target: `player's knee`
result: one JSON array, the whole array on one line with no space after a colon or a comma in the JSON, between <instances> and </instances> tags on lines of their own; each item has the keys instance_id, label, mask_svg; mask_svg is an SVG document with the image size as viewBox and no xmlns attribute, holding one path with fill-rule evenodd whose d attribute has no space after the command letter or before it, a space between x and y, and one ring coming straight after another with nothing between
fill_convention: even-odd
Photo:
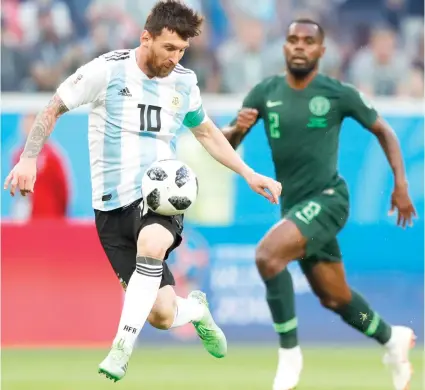
<instances>
[{"instance_id":1,"label":"player's knee","mask_svg":"<svg viewBox=\"0 0 425 390\"><path fill-rule=\"evenodd\" d=\"M167 286L159 290L157 298L148 318L148 322L154 327L161 330L165 330L170 329L173 324L177 307L176 303L174 290L169 286Z\"/></svg>"},{"instance_id":2,"label":"player's knee","mask_svg":"<svg viewBox=\"0 0 425 390\"><path fill-rule=\"evenodd\" d=\"M173 323L174 319L172 316L165 314L167 313L155 312L151 312L148 318L148 323L149 321L150 325L157 329L162 330L166 330L170 329Z\"/></svg>"},{"instance_id":3,"label":"player's knee","mask_svg":"<svg viewBox=\"0 0 425 390\"><path fill-rule=\"evenodd\" d=\"M173 237L171 233L165 228L158 224L155 224L144 227L141 231L138 238L137 245L137 252L139 256L144 256L151 257L157 259L164 259L167 251L173 243Z\"/></svg>"},{"instance_id":4,"label":"player's knee","mask_svg":"<svg viewBox=\"0 0 425 390\"><path fill-rule=\"evenodd\" d=\"M338 301L328 297L321 297L320 300L321 305L325 308L333 311L337 309L338 307Z\"/></svg>"},{"instance_id":5,"label":"player's knee","mask_svg":"<svg viewBox=\"0 0 425 390\"><path fill-rule=\"evenodd\" d=\"M348 294L342 293L343 294L338 294L326 296L324 297L320 297L320 301L323 307L333 311L337 311L342 308L348 305L351 301L351 297L349 293Z\"/></svg>"},{"instance_id":6,"label":"player's knee","mask_svg":"<svg viewBox=\"0 0 425 390\"><path fill-rule=\"evenodd\" d=\"M162 300L156 302L150 313L148 318L148 322L154 327L161 330L166 330L170 329L174 321L175 313L175 307L174 302L169 302Z\"/></svg>"},{"instance_id":7,"label":"player's knee","mask_svg":"<svg viewBox=\"0 0 425 390\"><path fill-rule=\"evenodd\" d=\"M302 235L297 226L292 221L284 220L274 226L261 241L257 246L256 255L256 265L263 279L268 279L272 278L285 269L290 262L303 256L306 240Z\"/></svg>"},{"instance_id":8,"label":"player's knee","mask_svg":"<svg viewBox=\"0 0 425 390\"><path fill-rule=\"evenodd\" d=\"M256 261L256 265L261 276L265 279L269 279L273 277L279 273L283 269L281 263L265 246L261 244L257 247L255 257Z\"/></svg>"},{"instance_id":9,"label":"player's knee","mask_svg":"<svg viewBox=\"0 0 425 390\"><path fill-rule=\"evenodd\" d=\"M140 256L151 257L151 258L163 260L165 257L166 252L168 248L165 248L158 244L152 243L138 247L138 256Z\"/></svg>"}]
</instances>

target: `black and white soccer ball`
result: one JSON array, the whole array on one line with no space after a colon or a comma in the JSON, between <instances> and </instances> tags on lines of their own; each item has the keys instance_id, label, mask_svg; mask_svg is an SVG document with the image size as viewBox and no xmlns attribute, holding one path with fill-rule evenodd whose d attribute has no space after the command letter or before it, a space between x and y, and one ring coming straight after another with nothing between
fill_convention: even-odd
<instances>
[{"instance_id":1,"label":"black and white soccer ball","mask_svg":"<svg viewBox=\"0 0 425 390\"><path fill-rule=\"evenodd\" d=\"M170 159L168 160L162 160L154 162L146 171L142 179L142 191L145 204L153 211L161 215L169 216L183 214L195 203L198 193L198 181L196 176L189 166L178 160Z\"/></svg>"}]
</instances>

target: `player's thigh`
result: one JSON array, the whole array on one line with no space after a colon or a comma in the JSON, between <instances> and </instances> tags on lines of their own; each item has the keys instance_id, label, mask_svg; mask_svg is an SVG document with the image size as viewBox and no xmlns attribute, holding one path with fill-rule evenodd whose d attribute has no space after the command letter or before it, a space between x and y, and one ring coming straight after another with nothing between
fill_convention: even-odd
<instances>
[{"instance_id":1,"label":"player's thigh","mask_svg":"<svg viewBox=\"0 0 425 390\"><path fill-rule=\"evenodd\" d=\"M334 240L347 221L349 208L348 199L343 192L343 194L336 192L330 194L322 194L299 203L293 207L285 214L285 218L289 219L297 226L303 236L307 240L305 248L305 259L317 255L319 250Z\"/></svg>"},{"instance_id":2,"label":"player's thigh","mask_svg":"<svg viewBox=\"0 0 425 390\"><path fill-rule=\"evenodd\" d=\"M163 216L155 213L149 210L144 210L142 204L140 210L136 217L134 226L137 245L137 253L141 256L148 256L163 260L167 259L170 252L179 246L182 240L183 222L183 216Z\"/></svg>"},{"instance_id":3,"label":"player's thigh","mask_svg":"<svg viewBox=\"0 0 425 390\"><path fill-rule=\"evenodd\" d=\"M300 259L300 266L305 275L310 275L313 268L315 268L317 264L322 262L327 263L342 263L342 255L337 238L333 237L332 239L320 247L315 249L313 254L306 255Z\"/></svg>"},{"instance_id":4,"label":"player's thigh","mask_svg":"<svg viewBox=\"0 0 425 390\"><path fill-rule=\"evenodd\" d=\"M169 284L160 289L158 293L157 298L148 318L149 323L156 328L161 329L169 329L173 324L176 311L176 295L174 289Z\"/></svg>"},{"instance_id":5,"label":"player's thigh","mask_svg":"<svg viewBox=\"0 0 425 390\"><path fill-rule=\"evenodd\" d=\"M135 261L137 251L135 242L124 234L125 230L125 226L123 226L121 216L117 213L106 212L95 210L95 222L98 235L100 242L109 261L122 286L126 288L136 265Z\"/></svg>"},{"instance_id":6,"label":"player's thigh","mask_svg":"<svg viewBox=\"0 0 425 390\"><path fill-rule=\"evenodd\" d=\"M291 220L283 219L277 223L266 233L257 246L257 257L263 257L267 258L276 257L288 259L292 260L297 258L303 254L303 248L306 242L306 241L298 227Z\"/></svg>"},{"instance_id":7,"label":"player's thigh","mask_svg":"<svg viewBox=\"0 0 425 390\"><path fill-rule=\"evenodd\" d=\"M149 225L142 228L139 234L137 241L137 256L147 256L152 257L158 259L164 259L167 251L169 247L173 244L174 238L171 232L160 224L158 223L154 223Z\"/></svg>"},{"instance_id":8,"label":"player's thigh","mask_svg":"<svg viewBox=\"0 0 425 390\"><path fill-rule=\"evenodd\" d=\"M256 263L259 271L263 278L268 278L272 277L277 273L283 270L289 262L303 256L306 241L297 227L292 221L284 219L273 226L266 234L259 243L256 250Z\"/></svg>"}]
</instances>

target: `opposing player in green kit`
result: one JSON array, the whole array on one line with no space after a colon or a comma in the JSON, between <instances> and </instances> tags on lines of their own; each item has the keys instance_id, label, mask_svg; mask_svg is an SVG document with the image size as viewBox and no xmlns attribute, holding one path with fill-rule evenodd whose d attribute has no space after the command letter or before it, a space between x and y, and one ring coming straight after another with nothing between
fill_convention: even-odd
<instances>
[{"instance_id":1,"label":"opposing player in green kit","mask_svg":"<svg viewBox=\"0 0 425 390\"><path fill-rule=\"evenodd\" d=\"M266 79L253 88L246 97L237 118L223 132L235 149L253 125L262 117L270 146L277 178L283 186L282 220L270 229L258 245L256 253L256 263L267 289L267 301L271 311L275 329L280 338L279 361L273 390L289 390L297 387L302 369L302 356L297 337L297 318L295 313L293 283L286 265L297 259L312 288L322 305L338 314L345 323L374 339L386 349L384 362L391 367L395 390L405 390L409 385L412 373L408 355L409 349L413 346L415 337L413 330L402 326L390 326L370 307L363 297L349 287L346 280L340 250L336 236L346 223L349 210L349 197L346 184L337 171L338 139L343 118L351 117L376 136L384 151L394 173L394 189L391 199L391 212L398 212L398 226L411 225L415 210L409 197L403 161L398 141L394 132L355 88L318 73L318 64L325 51L323 29L313 21L305 19L293 22L289 27L284 50L287 66L287 73Z\"/></svg>"}]
</instances>

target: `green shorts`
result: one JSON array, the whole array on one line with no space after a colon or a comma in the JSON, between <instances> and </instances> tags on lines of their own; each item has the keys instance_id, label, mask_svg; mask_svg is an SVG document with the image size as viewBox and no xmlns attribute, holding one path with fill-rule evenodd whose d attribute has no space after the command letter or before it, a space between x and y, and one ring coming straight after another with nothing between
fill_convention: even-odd
<instances>
[{"instance_id":1,"label":"green shorts","mask_svg":"<svg viewBox=\"0 0 425 390\"><path fill-rule=\"evenodd\" d=\"M322 193L298 203L291 208L284 214L284 218L290 220L295 223L303 235L308 241L306 247L306 252L304 258L300 260L300 264L303 269L310 266L319 261L341 261L342 257L336 236L344 226L348 218L349 212L349 196L347 187L342 178L337 184L324 190Z\"/></svg>"}]
</instances>

